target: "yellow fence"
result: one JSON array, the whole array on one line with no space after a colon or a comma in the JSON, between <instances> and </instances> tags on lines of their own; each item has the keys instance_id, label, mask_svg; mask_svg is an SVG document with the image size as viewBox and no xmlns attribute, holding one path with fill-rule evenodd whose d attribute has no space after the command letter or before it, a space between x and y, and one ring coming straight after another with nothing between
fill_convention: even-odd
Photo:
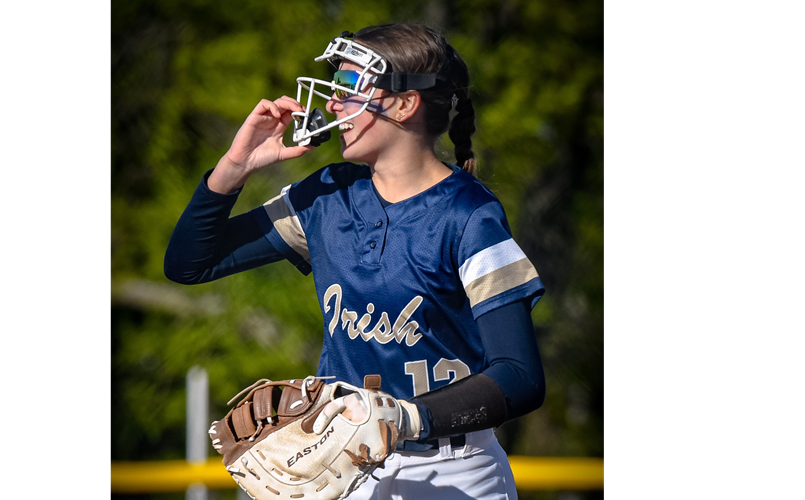
<instances>
[{"instance_id":1,"label":"yellow fence","mask_svg":"<svg viewBox=\"0 0 805 500\"><path fill-rule=\"evenodd\" d=\"M201 483L212 489L227 489L236 487L235 483L226 471L219 458L213 458L202 464L192 465L183 460L151 462L113 462L111 466L111 493L147 493L183 491L192 483ZM518 490L604 490L604 470L603 459L599 458L510 456L509 458Z\"/></svg>"}]
</instances>

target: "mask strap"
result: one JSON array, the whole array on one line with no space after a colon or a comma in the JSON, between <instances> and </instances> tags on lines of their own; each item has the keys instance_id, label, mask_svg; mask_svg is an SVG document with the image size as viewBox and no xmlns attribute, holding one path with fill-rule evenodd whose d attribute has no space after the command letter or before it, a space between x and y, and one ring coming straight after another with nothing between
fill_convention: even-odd
<instances>
[{"instance_id":1,"label":"mask strap","mask_svg":"<svg viewBox=\"0 0 805 500\"><path fill-rule=\"evenodd\" d=\"M393 92L405 92L409 90L422 90L434 87L437 81L442 79L436 74L418 74L394 72L378 75L375 84L376 88L389 90Z\"/></svg>"}]
</instances>

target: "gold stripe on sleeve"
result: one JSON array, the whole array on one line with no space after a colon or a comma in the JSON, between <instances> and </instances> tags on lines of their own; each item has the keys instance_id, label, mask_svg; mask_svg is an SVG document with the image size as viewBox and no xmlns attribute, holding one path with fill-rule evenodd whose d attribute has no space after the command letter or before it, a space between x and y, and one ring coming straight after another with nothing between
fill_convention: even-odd
<instances>
[{"instance_id":1,"label":"gold stripe on sleeve","mask_svg":"<svg viewBox=\"0 0 805 500\"><path fill-rule=\"evenodd\" d=\"M526 283L532 279L539 276L535 268L527 258L525 258L500 268L481 277L468 284L465 288L466 293L470 301L471 307L494 296Z\"/></svg>"},{"instance_id":2,"label":"gold stripe on sleeve","mask_svg":"<svg viewBox=\"0 0 805 500\"><path fill-rule=\"evenodd\" d=\"M282 193L264 204L264 208L277 231L284 241L296 252L309 262L310 256L305 234L297 217L292 212Z\"/></svg>"}]
</instances>

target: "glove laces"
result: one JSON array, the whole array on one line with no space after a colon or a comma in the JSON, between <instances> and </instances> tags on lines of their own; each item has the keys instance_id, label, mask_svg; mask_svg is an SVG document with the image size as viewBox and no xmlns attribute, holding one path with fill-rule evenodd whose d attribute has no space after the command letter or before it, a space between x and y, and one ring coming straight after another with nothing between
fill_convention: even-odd
<instances>
[{"instance_id":1,"label":"glove laces","mask_svg":"<svg viewBox=\"0 0 805 500\"><path fill-rule=\"evenodd\" d=\"M315 380L327 380L337 378L334 376L322 376L322 377L310 375L301 380L301 387L302 399L293 403L289 408L293 408L303 403L303 400L308 398L307 388L314 383ZM230 405L241 396L247 392L247 399L256 388L262 384L265 385L272 383L272 380L263 378L242 390L226 404ZM255 432L249 437L249 441L253 441L263 428L264 424L263 420L257 420L257 426ZM268 423L273 423L273 417L268 415L267 419ZM293 385L297 380L293 379L288 382Z\"/></svg>"}]
</instances>

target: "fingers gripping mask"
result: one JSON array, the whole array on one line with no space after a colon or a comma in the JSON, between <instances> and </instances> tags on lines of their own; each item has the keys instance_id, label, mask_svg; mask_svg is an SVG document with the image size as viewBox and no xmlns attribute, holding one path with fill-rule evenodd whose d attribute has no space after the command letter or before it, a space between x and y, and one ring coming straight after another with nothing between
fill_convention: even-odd
<instances>
[{"instance_id":1,"label":"fingers gripping mask","mask_svg":"<svg viewBox=\"0 0 805 500\"><path fill-rule=\"evenodd\" d=\"M357 116L368 108L378 88L369 84L375 83L377 76L386 72L387 64L383 58L368 48L345 38L337 37L332 40L321 56L316 57L314 61L349 61L361 67L361 71L342 70L336 71L332 81L327 81L310 77L297 77L297 99L305 108L305 112L293 112L294 124L293 141L302 146L309 145L317 146L330 138L329 130ZM328 123L321 109L314 106L313 97L317 96L329 101L333 95L337 98L346 100L344 108L350 114L338 120ZM307 99L303 102L303 92L307 90Z\"/></svg>"}]
</instances>

